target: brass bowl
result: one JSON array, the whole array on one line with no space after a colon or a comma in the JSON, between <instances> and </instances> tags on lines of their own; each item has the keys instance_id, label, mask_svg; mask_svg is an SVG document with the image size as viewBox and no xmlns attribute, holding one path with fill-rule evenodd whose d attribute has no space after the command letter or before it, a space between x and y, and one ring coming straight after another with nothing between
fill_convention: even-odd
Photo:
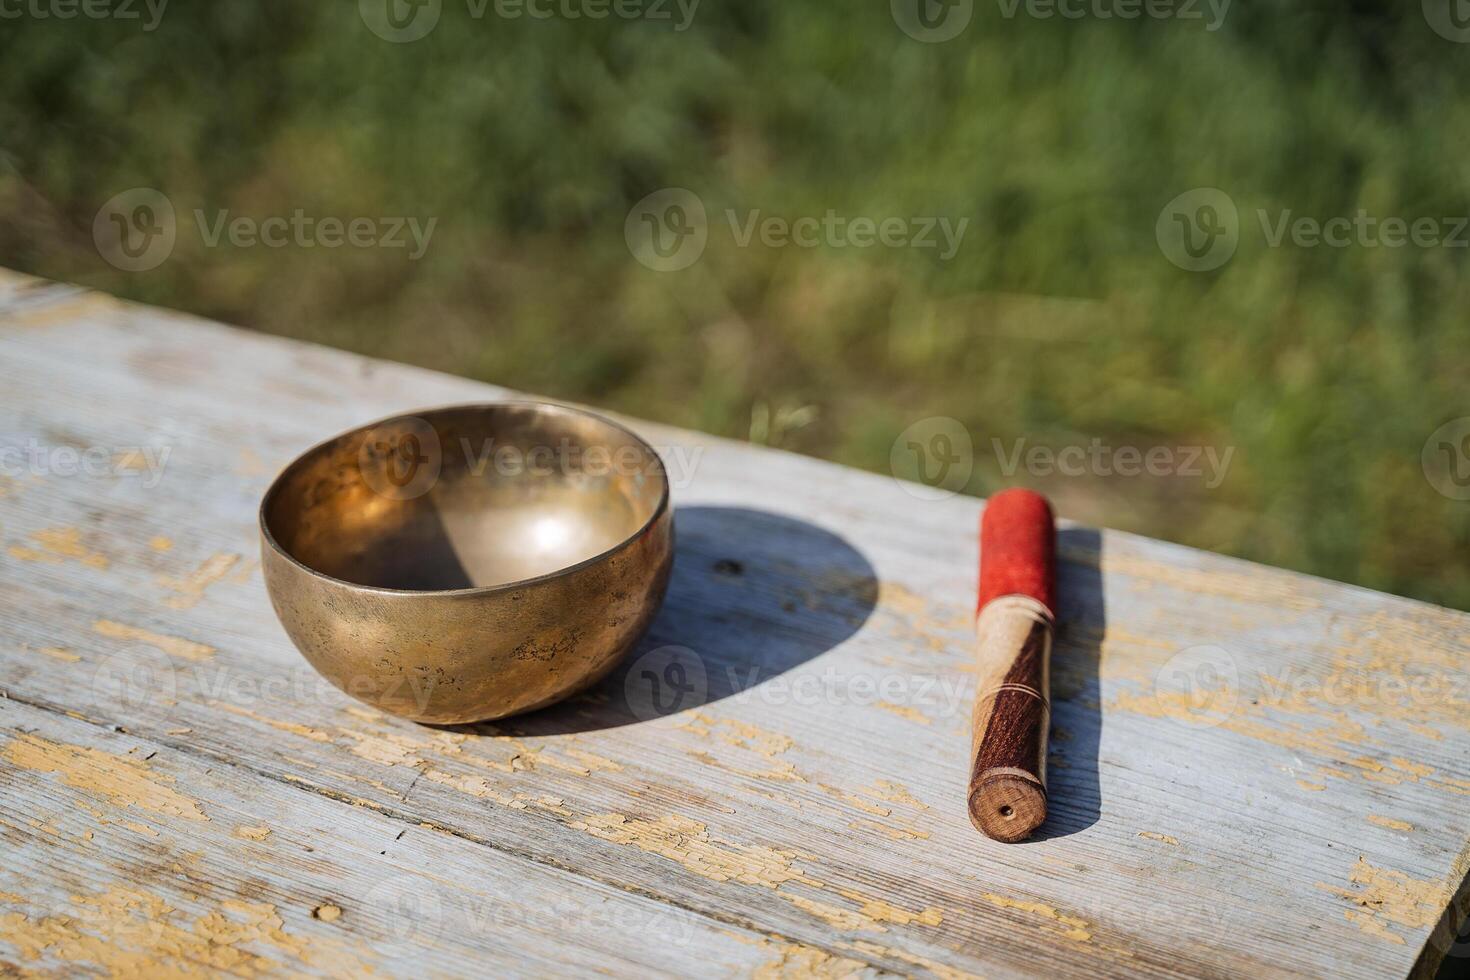
<instances>
[{"instance_id":1,"label":"brass bowl","mask_svg":"<svg viewBox=\"0 0 1470 980\"><path fill-rule=\"evenodd\" d=\"M315 446L286 467L266 492L260 510L263 574L274 609L293 642L315 668L342 691L386 711L422 722L449 724L493 719L542 707L589 687L607 674L645 631L662 601L672 562L672 518L667 477L657 453L630 430L585 411L545 403L513 402L446 407L366 425Z\"/></svg>"}]
</instances>

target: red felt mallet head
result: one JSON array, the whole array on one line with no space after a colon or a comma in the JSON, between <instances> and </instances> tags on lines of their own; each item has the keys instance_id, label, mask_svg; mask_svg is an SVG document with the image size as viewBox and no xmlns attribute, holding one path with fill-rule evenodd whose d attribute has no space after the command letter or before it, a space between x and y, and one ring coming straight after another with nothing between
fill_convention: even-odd
<instances>
[{"instance_id":1,"label":"red felt mallet head","mask_svg":"<svg viewBox=\"0 0 1470 980\"><path fill-rule=\"evenodd\" d=\"M1012 487L990 497L982 514L980 526L980 570L977 611L995 598L1016 594L1029 596L1041 602L1051 614L1055 614L1055 517L1046 498L1030 490Z\"/></svg>"}]
</instances>

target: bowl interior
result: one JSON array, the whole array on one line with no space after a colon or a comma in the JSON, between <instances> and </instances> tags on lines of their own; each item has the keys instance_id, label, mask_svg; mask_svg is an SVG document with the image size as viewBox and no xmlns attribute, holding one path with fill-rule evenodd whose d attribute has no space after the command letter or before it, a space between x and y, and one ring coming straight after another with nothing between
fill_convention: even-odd
<instances>
[{"instance_id":1,"label":"bowl interior","mask_svg":"<svg viewBox=\"0 0 1470 980\"><path fill-rule=\"evenodd\" d=\"M536 403L505 403L441 409L354 430L317 447L289 465L268 492L262 513L266 530L280 548L305 566L335 578L365 586L421 591L497 586L553 573L606 552L638 533L655 515L667 491L663 468L657 454L636 436L604 419L576 410Z\"/></svg>"}]
</instances>

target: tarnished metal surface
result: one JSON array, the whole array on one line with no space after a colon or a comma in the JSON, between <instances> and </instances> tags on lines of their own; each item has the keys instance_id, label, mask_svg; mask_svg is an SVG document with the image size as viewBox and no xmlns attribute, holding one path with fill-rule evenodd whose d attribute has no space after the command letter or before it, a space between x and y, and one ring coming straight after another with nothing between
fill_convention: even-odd
<instances>
[{"instance_id":1,"label":"tarnished metal surface","mask_svg":"<svg viewBox=\"0 0 1470 980\"><path fill-rule=\"evenodd\" d=\"M272 604L295 644L317 669L343 691L385 710L423 722L454 723L492 719L544 706L594 683L608 672L649 624L664 594L672 558L672 518L664 469L656 453L634 433L587 412L549 404L524 402L447 407L364 426L314 447L287 467L267 491L261 507L262 565Z\"/></svg>"}]
</instances>

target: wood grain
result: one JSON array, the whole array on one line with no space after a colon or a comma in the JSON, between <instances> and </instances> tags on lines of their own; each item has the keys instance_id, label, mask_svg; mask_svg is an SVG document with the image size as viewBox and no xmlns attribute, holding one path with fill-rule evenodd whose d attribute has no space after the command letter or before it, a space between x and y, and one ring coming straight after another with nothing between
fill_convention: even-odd
<instances>
[{"instance_id":1,"label":"wood grain","mask_svg":"<svg viewBox=\"0 0 1470 980\"><path fill-rule=\"evenodd\" d=\"M1025 841L1044 821L1047 813L1046 762L1050 721L1049 664L1054 631L1053 616L1044 604L1029 596L1009 595L992 600L979 611L976 628L980 667L976 701L972 714L972 758L968 794L968 811L973 824L990 838L1007 842Z\"/></svg>"},{"instance_id":2,"label":"wood grain","mask_svg":"<svg viewBox=\"0 0 1470 980\"><path fill-rule=\"evenodd\" d=\"M1470 616L1119 533L1061 525L1048 825L1029 843L1005 846L977 835L955 803L965 791L975 675L972 610L975 524L979 500L921 500L896 481L786 454L632 421L664 453L674 484L678 549L667 605L628 667L576 702L498 727L428 729L368 711L314 676L272 619L254 555L255 507L274 470L327 434L402 410L504 394L487 385L262 336L16 276L0 277L0 692L0 818L11 859L0 865L0 964L71 971L204 969L315 974L507 974L1076 976L1403 975L1433 967L1446 947L1431 940L1470 865L1470 735L1464 683ZM73 469L66 448L106 465Z\"/></svg>"}]
</instances>

